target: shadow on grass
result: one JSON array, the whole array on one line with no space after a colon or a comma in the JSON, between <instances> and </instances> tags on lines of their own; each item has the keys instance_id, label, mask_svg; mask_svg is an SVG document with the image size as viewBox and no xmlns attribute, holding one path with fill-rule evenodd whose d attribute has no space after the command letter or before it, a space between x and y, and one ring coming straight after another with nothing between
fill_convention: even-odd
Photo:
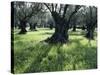
<instances>
[{"instance_id":1,"label":"shadow on grass","mask_svg":"<svg viewBox=\"0 0 100 75\"><path fill-rule=\"evenodd\" d=\"M79 42L83 39L73 39L69 45L70 49L69 47L67 52L66 50L65 52L69 59L70 58L69 62L68 60L67 62L68 62L66 66L65 70L75 70L90 69L96 69L97 67L97 47L96 46L92 46L88 45L88 43L85 45L84 45L81 43ZM73 43L73 44L71 47L70 44Z\"/></svg>"},{"instance_id":2,"label":"shadow on grass","mask_svg":"<svg viewBox=\"0 0 100 75\"><path fill-rule=\"evenodd\" d=\"M62 55L61 57L61 53L59 57L58 54L59 53L58 50L61 51L59 50L61 46L60 44L55 45L49 44L46 45L44 45L40 47L40 48L39 52L40 51L40 55L39 53L37 56L31 64L24 72L25 73L38 72L42 72L55 71L59 70L58 68L60 68L60 70L63 68L64 64L63 66L63 61L59 61L59 60L63 60ZM37 49L39 49L39 48L38 46ZM40 50L42 50L41 52Z\"/></svg>"},{"instance_id":3,"label":"shadow on grass","mask_svg":"<svg viewBox=\"0 0 100 75\"><path fill-rule=\"evenodd\" d=\"M20 35L17 35L15 36L13 41L18 41L22 38L18 36Z\"/></svg>"},{"instance_id":4,"label":"shadow on grass","mask_svg":"<svg viewBox=\"0 0 100 75\"><path fill-rule=\"evenodd\" d=\"M72 36L76 35L75 36L85 35L85 32L81 31L80 32L78 31L74 31L76 32L69 31L69 35L74 35Z\"/></svg>"},{"instance_id":5,"label":"shadow on grass","mask_svg":"<svg viewBox=\"0 0 100 75\"><path fill-rule=\"evenodd\" d=\"M40 42L37 44L33 46L32 44L24 48L26 49L20 54L19 52L19 56L17 53L17 55L19 58L20 63L16 62L16 64L23 64L21 65L20 65L21 69L17 68L16 70L20 70L15 72L19 72L26 73L43 72L58 71L73 70L77 70L88 69L92 69L97 68L97 50L96 50L97 48L93 46L93 48L91 45L91 47L86 44L87 45L83 45L79 42L83 39L74 39L70 41L69 44L61 45L62 44L53 45L41 42ZM19 59L15 59L15 61L17 60Z\"/></svg>"},{"instance_id":6,"label":"shadow on grass","mask_svg":"<svg viewBox=\"0 0 100 75\"><path fill-rule=\"evenodd\" d=\"M80 44L79 40L73 40L73 44L74 43L78 44L74 46L76 47L72 47L68 49L65 49L65 51L63 50L61 45L59 44L54 46L54 45L48 48L47 48L49 52L47 52L43 53L47 55L43 56L40 56L38 57L39 59L36 58L36 61L32 63L28 69L25 69L27 70L23 72L43 72L58 71L71 70L75 70L90 69L97 68L97 60L96 47L92 47L84 46Z\"/></svg>"},{"instance_id":7,"label":"shadow on grass","mask_svg":"<svg viewBox=\"0 0 100 75\"><path fill-rule=\"evenodd\" d=\"M24 73L33 72L40 72L41 71L40 64L43 58L47 56L48 53L51 48L50 44L49 46L41 44L40 45L39 47L37 44L37 47L36 45L34 49L37 50L36 54L34 55L36 55L34 59L33 57L34 62L33 60L29 67L27 67L27 68L24 72Z\"/></svg>"},{"instance_id":8,"label":"shadow on grass","mask_svg":"<svg viewBox=\"0 0 100 75\"><path fill-rule=\"evenodd\" d=\"M23 46L23 50L22 47L20 52L20 50L16 52L15 53L15 58L14 56L15 60L14 58L15 64L14 62L15 68L14 67L15 73L19 73L30 72L31 71L36 72L40 71L40 70L39 66L41 61L42 61L42 58L46 57L49 51L50 50L52 50L49 48L52 48L50 44L48 47L48 44L39 42L40 43L34 44L36 43L27 43L27 45L25 45L25 42L23 45L21 41L21 43L22 45L20 46Z\"/></svg>"},{"instance_id":9,"label":"shadow on grass","mask_svg":"<svg viewBox=\"0 0 100 75\"><path fill-rule=\"evenodd\" d=\"M43 33L40 33L40 35L52 35L54 33L52 32L47 32Z\"/></svg>"}]
</instances>

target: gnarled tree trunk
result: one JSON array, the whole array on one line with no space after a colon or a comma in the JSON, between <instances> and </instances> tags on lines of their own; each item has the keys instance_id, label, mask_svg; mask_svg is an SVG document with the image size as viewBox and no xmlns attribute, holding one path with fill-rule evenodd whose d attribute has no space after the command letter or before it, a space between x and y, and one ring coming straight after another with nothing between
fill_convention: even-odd
<instances>
[{"instance_id":1,"label":"gnarled tree trunk","mask_svg":"<svg viewBox=\"0 0 100 75\"><path fill-rule=\"evenodd\" d=\"M74 24L73 29L72 31L76 31L76 24L75 26Z\"/></svg>"},{"instance_id":2,"label":"gnarled tree trunk","mask_svg":"<svg viewBox=\"0 0 100 75\"><path fill-rule=\"evenodd\" d=\"M46 42L53 43L66 43L68 40L68 31L65 24L64 19L60 17L58 13L54 12L52 12L52 15L55 21L55 31L53 35L49 38L45 40Z\"/></svg>"},{"instance_id":3,"label":"gnarled tree trunk","mask_svg":"<svg viewBox=\"0 0 100 75\"><path fill-rule=\"evenodd\" d=\"M87 32L85 36L86 36L86 38L88 38L88 39L93 40L94 39L94 30L95 30L95 25L94 24L92 24L91 23L87 25ZM91 24L91 25L90 25Z\"/></svg>"},{"instance_id":4,"label":"gnarled tree trunk","mask_svg":"<svg viewBox=\"0 0 100 75\"><path fill-rule=\"evenodd\" d=\"M87 26L86 24L87 28L85 29L87 29L86 38L90 39L88 40L93 40L94 38L94 33L97 22L97 10L96 8L95 17L93 15L93 9L90 5L89 10L91 11L89 12L90 16L89 17L89 21L87 18L86 22ZM85 15L88 16L88 15L89 14Z\"/></svg>"},{"instance_id":5,"label":"gnarled tree trunk","mask_svg":"<svg viewBox=\"0 0 100 75\"><path fill-rule=\"evenodd\" d=\"M69 5L64 5L64 6L63 8L61 4L60 7L59 11L55 10L57 9L57 4L54 5L54 4L49 5L52 7L50 8L48 4L44 3L45 6L47 7L51 14L54 20L55 24L55 31L53 35L49 38L45 40L46 42L53 43L65 43L69 40L68 39L69 34L68 36L69 24L71 19L76 12L77 14L77 12L80 8L80 6L79 5L75 6L75 10L70 14L68 19L66 20L68 21L64 20L67 19L65 18L67 9L68 9Z\"/></svg>"},{"instance_id":6,"label":"gnarled tree trunk","mask_svg":"<svg viewBox=\"0 0 100 75\"><path fill-rule=\"evenodd\" d=\"M30 24L30 30L32 31L36 31L36 27L37 23L32 24L31 22Z\"/></svg>"},{"instance_id":7,"label":"gnarled tree trunk","mask_svg":"<svg viewBox=\"0 0 100 75\"><path fill-rule=\"evenodd\" d=\"M20 25L21 23L20 29L21 27L21 32L20 30L19 34L25 34L27 32L26 27L26 21L21 21Z\"/></svg>"},{"instance_id":8,"label":"gnarled tree trunk","mask_svg":"<svg viewBox=\"0 0 100 75\"><path fill-rule=\"evenodd\" d=\"M91 30L86 33L86 37L93 40L94 38L94 33L92 32L95 32Z\"/></svg>"}]
</instances>

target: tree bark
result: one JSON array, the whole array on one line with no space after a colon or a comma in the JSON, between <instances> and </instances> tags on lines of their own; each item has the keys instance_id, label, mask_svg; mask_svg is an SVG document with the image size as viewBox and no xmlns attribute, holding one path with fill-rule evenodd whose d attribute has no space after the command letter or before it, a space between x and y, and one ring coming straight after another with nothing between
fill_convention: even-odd
<instances>
[{"instance_id":1,"label":"tree bark","mask_svg":"<svg viewBox=\"0 0 100 75\"><path fill-rule=\"evenodd\" d=\"M94 33L95 27L93 23L90 23L88 24L86 30L87 28L87 32L85 36L87 36L85 37L91 40L95 39L94 38Z\"/></svg>"},{"instance_id":2,"label":"tree bark","mask_svg":"<svg viewBox=\"0 0 100 75\"><path fill-rule=\"evenodd\" d=\"M87 19L86 21L87 26L86 24L87 28L86 38L87 38L91 40L95 39L94 38L94 34L95 26L97 22L97 21L96 17L94 21L93 16L93 10L91 6L89 7L90 13L89 12L90 16L88 21ZM96 14L97 14L97 13L96 12Z\"/></svg>"},{"instance_id":3,"label":"tree bark","mask_svg":"<svg viewBox=\"0 0 100 75\"><path fill-rule=\"evenodd\" d=\"M29 25L30 25L30 29L32 32L33 28L31 22Z\"/></svg>"},{"instance_id":4,"label":"tree bark","mask_svg":"<svg viewBox=\"0 0 100 75\"><path fill-rule=\"evenodd\" d=\"M26 34L27 30L26 29L26 21L21 21L21 27L20 25L21 31L20 30L19 34Z\"/></svg>"},{"instance_id":5,"label":"tree bark","mask_svg":"<svg viewBox=\"0 0 100 75\"><path fill-rule=\"evenodd\" d=\"M65 5L63 9L63 13L61 13L61 10L59 10L60 12L55 11L50 9L50 7L45 3L43 4L47 7L51 14L55 22L55 33L49 38L45 40L46 42L53 43L65 43L69 40L68 39L69 34L68 36L69 24L71 19L74 14L78 12L77 11L81 8L80 7L79 5L75 6L75 10L73 11L69 17L69 20L68 18L67 23L65 19L67 9L69 5ZM53 7L52 5L51 7ZM61 6L60 8L62 8Z\"/></svg>"},{"instance_id":6,"label":"tree bark","mask_svg":"<svg viewBox=\"0 0 100 75\"><path fill-rule=\"evenodd\" d=\"M94 31L93 30L89 30L86 34L86 38L87 38L91 40L95 39L94 38Z\"/></svg>"},{"instance_id":7,"label":"tree bark","mask_svg":"<svg viewBox=\"0 0 100 75\"><path fill-rule=\"evenodd\" d=\"M34 23L30 23L30 30L33 31L37 31L36 28L37 23L32 24Z\"/></svg>"},{"instance_id":8,"label":"tree bark","mask_svg":"<svg viewBox=\"0 0 100 75\"><path fill-rule=\"evenodd\" d=\"M49 38L45 40L46 42L53 43L66 43L68 40L68 30L64 28L64 25L56 25L54 34Z\"/></svg>"},{"instance_id":9,"label":"tree bark","mask_svg":"<svg viewBox=\"0 0 100 75\"><path fill-rule=\"evenodd\" d=\"M53 24L48 24L51 26L49 26L52 31L53 28Z\"/></svg>"},{"instance_id":10,"label":"tree bark","mask_svg":"<svg viewBox=\"0 0 100 75\"><path fill-rule=\"evenodd\" d=\"M73 29L72 31L76 31L76 24L75 26L74 24Z\"/></svg>"},{"instance_id":11,"label":"tree bark","mask_svg":"<svg viewBox=\"0 0 100 75\"><path fill-rule=\"evenodd\" d=\"M59 16L60 15L55 12L53 12L52 15L55 21L55 31L53 35L49 38L45 40L46 42L53 43L66 43L68 40L68 31L65 25L64 19Z\"/></svg>"}]
</instances>

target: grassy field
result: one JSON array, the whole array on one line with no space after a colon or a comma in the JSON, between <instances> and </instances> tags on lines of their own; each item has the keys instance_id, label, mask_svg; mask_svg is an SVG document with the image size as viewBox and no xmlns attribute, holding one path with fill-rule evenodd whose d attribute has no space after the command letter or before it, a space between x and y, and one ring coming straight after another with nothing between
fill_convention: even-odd
<instances>
[{"instance_id":1,"label":"grassy field","mask_svg":"<svg viewBox=\"0 0 100 75\"><path fill-rule=\"evenodd\" d=\"M54 30L45 29L41 28L42 29L37 29L37 31L30 31L26 33L28 34L19 35L17 30L14 31L14 69L15 73L39 72L57 71L73 70L77 70L92 69L97 68L97 41L96 39L91 41L91 44L89 44L88 40L84 37L83 37L84 32L80 31L74 32L69 31L69 42L66 44L62 45L58 44L54 45L42 42L39 42L43 40L44 40L49 37L53 34Z\"/></svg>"}]
</instances>

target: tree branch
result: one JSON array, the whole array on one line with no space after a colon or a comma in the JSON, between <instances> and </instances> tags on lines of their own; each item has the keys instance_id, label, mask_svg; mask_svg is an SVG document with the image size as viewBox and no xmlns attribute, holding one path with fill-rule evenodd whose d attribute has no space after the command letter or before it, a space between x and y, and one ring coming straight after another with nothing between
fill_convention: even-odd
<instances>
[{"instance_id":1,"label":"tree branch","mask_svg":"<svg viewBox=\"0 0 100 75\"><path fill-rule=\"evenodd\" d=\"M61 13L62 5L63 4L60 4L59 15Z\"/></svg>"},{"instance_id":2,"label":"tree branch","mask_svg":"<svg viewBox=\"0 0 100 75\"><path fill-rule=\"evenodd\" d=\"M55 13L57 8L57 3L55 6Z\"/></svg>"},{"instance_id":3,"label":"tree branch","mask_svg":"<svg viewBox=\"0 0 100 75\"><path fill-rule=\"evenodd\" d=\"M48 5L45 3L44 4L48 9L51 13L52 12Z\"/></svg>"},{"instance_id":4,"label":"tree branch","mask_svg":"<svg viewBox=\"0 0 100 75\"><path fill-rule=\"evenodd\" d=\"M69 5L65 5L63 14L62 18L64 18L66 13L66 11Z\"/></svg>"},{"instance_id":5,"label":"tree branch","mask_svg":"<svg viewBox=\"0 0 100 75\"><path fill-rule=\"evenodd\" d=\"M54 11L54 6L52 2L51 7L52 5L52 11Z\"/></svg>"},{"instance_id":6,"label":"tree branch","mask_svg":"<svg viewBox=\"0 0 100 75\"><path fill-rule=\"evenodd\" d=\"M70 16L68 22L69 23L73 15L78 12L78 10L82 7L80 5L76 5L75 9Z\"/></svg>"},{"instance_id":7,"label":"tree branch","mask_svg":"<svg viewBox=\"0 0 100 75\"><path fill-rule=\"evenodd\" d=\"M28 21L30 18L31 17L34 15L32 14L36 15L38 11L39 12L42 8L41 6L39 9L40 4L39 4L36 6L32 7L32 12L26 16L25 16L24 20ZM36 11L36 12L33 11L37 10Z\"/></svg>"}]
</instances>

